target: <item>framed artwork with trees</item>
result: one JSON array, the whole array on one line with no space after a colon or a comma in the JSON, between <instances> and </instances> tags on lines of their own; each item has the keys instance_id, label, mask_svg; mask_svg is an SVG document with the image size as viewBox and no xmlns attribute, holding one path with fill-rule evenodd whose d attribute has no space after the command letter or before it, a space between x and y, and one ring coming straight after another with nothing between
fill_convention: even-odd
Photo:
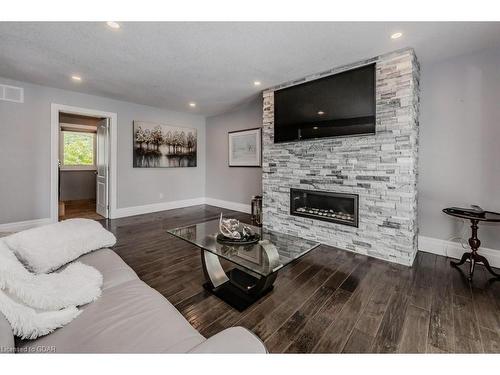
<instances>
[{"instance_id":1,"label":"framed artwork with trees","mask_svg":"<svg viewBox=\"0 0 500 375\"><path fill-rule=\"evenodd\" d=\"M197 167L197 130L193 128L180 127L174 126L157 124L140 121L133 121L133 168L162 168L185 167Z\"/></svg>"}]
</instances>

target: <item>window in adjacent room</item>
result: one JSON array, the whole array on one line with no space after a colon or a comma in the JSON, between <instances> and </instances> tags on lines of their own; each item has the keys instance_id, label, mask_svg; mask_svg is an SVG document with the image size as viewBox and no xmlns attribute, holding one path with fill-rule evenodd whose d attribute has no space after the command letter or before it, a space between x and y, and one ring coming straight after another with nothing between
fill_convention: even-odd
<instances>
[{"instance_id":1,"label":"window in adjacent room","mask_svg":"<svg viewBox=\"0 0 500 375\"><path fill-rule=\"evenodd\" d=\"M95 169L95 159L96 133L64 130L61 133L61 148L60 146L61 153L60 157L61 169L70 169L91 170Z\"/></svg>"}]
</instances>

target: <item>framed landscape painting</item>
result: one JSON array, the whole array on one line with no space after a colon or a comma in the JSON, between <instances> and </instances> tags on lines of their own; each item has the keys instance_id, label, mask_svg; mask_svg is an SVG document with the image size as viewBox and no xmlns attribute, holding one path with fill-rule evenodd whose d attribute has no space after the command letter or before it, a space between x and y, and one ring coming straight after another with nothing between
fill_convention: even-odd
<instances>
[{"instance_id":1,"label":"framed landscape painting","mask_svg":"<svg viewBox=\"0 0 500 375\"><path fill-rule=\"evenodd\" d=\"M253 129L249 129L238 131L228 132L229 164L230 167L261 167L261 128L255 128Z\"/></svg>"},{"instance_id":2,"label":"framed landscape painting","mask_svg":"<svg viewBox=\"0 0 500 375\"><path fill-rule=\"evenodd\" d=\"M193 128L171 126L139 121L133 121L133 168L163 168L186 167L197 167L197 130Z\"/></svg>"}]
</instances>

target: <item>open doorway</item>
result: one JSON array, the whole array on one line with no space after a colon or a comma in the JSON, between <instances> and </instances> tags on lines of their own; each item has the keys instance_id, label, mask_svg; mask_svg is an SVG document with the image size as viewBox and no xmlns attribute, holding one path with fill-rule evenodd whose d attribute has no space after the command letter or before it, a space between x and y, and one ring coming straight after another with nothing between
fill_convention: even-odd
<instances>
[{"instance_id":1,"label":"open doorway","mask_svg":"<svg viewBox=\"0 0 500 375\"><path fill-rule=\"evenodd\" d=\"M52 104L52 156L51 213L52 221L64 220L72 218L84 218L100 220L112 217L113 209L116 205L115 189L116 173L113 163L116 150L116 135L113 129L116 124L116 114Z\"/></svg>"},{"instance_id":2,"label":"open doorway","mask_svg":"<svg viewBox=\"0 0 500 375\"><path fill-rule=\"evenodd\" d=\"M108 118L96 117L60 112L59 117L59 157L58 216L59 220L74 218L85 218L99 220L107 218L107 202L105 189L106 183L105 178L107 165L104 145L107 141Z\"/></svg>"}]
</instances>

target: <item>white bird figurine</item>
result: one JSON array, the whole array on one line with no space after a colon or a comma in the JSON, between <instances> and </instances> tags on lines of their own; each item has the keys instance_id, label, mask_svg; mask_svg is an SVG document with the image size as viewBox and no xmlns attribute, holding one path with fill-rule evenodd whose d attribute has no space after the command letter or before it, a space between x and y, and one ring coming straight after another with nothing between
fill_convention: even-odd
<instances>
[{"instance_id":1,"label":"white bird figurine","mask_svg":"<svg viewBox=\"0 0 500 375\"><path fill-rule=\"evenodd\" d=\"M223 216L221 212L219 223L219 229L220 231L225 237L233 239L241 239L241 235L239 231L238 231L240 224L238 220L229 218L230 219L223 219Z\"/></svg>"}]
</instances>

